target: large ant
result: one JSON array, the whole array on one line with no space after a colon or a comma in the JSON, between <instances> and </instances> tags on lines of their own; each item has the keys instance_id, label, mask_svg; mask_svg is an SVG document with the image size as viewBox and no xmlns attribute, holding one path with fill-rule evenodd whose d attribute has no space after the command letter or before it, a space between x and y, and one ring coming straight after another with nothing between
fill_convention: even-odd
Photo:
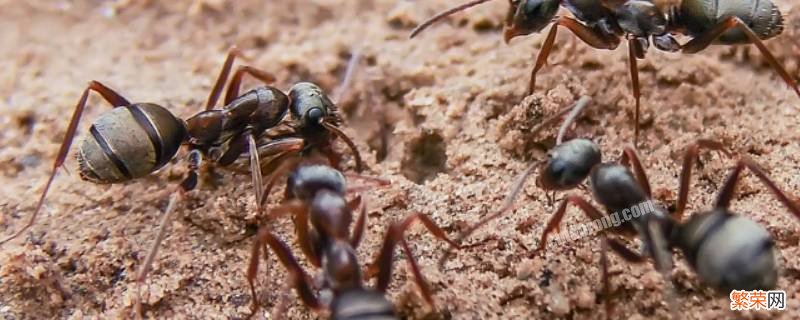
<instances>
[{"instance_id":1,"label":"large ant","mask_svg":"<svg viewBox=\"0 0 800 320\"><path fill-rule=\"evenodd\" d=\"M638 236L645 245L642 254L633 251L620 242L603 236L602 262L605 297L610 297L609 277L606 250L610 248L628 262L641 263L651 256L657 270L666 276L672 267L671 249L679 248L702 281L720 292L728 293L732 290L768 290L776 287L777 273L774 243L766 229L751 220L736 214L729 209L740 175L745 168L754 173L760 180L793 215L800 219L800 206L774 183L755 161L745 155L740 155L722 187L712 209L695 215L686 221L681 221L687 204L692 168L703 148L732 156L723 144L712 140L700 139L686 148L680 180L677 205L673 213L653 204L651 188L644 169L634 149L627 146L618 162L601 162L600 148L590 140L577 138L561 143L563 134L578 112L572 112L559 131L559 144L548 153L548 159L542 166L536 183L545 190L569 190L577 187L588 177L593 197L607 210L605 215L581 196L568 195L557 208L545 227L536 252L543 252L547 244L548 235L558 228L566 212L567 204L573 204L596 222L622 213L622 219L616 219L609 231L628 237ZM509 211L527 179L537 165L533 165L521 174L513 185L501 210L487 217L468 229L457 239L459 243L483 225ZM574 110L581 110L589 100L583 97ZM633 210L642 208L641 204L648 204L649 211ZM611 306L606 303L607 312L611 313Z\"/></svg>"},{"instance_id":2,"label":"large ant","mask_svg":"<svg viewBox=\"0 0 800 320\"><path fill-rule=\"evenodd\" d=\"M630 72L635 103L634 130L634 145L637 144L639 133L640 89L637 65L637 59L643 59L651 41L657 49L669 52L695 53L703 50L712 44L734 45L739 44L755 44L771 65L800 98L800 90L796 81L774 57L762 42L783 32L783 20L780 10L769 0L613 0L510 0L510 6L506 17L504 29L504 40L508 42L515 37L540 32L547 26L552 24L531 73L528 94L534 91L537 73L545 64L553 46L558 26L564 26L582 41L596 49L615 50L623 37L628 40ZM437 21L455 13L491 0L473 0L440 13L416 27L411 34L412 38ZM556 16L559 6L563 6L571 12L574 17ZM679 44L674 35L687 35L693 37L686 44Z\"/></svg>"},{"instance_id":3,"label":"large ant","mask_svg":"<svg viewBox=\"0 0 800 320\"><path fill-rule=\"evenodd\" d=\"M301 267L288 246L271 231L268 223L261 226L254 244L247 274L253 300L253 313L258 310L258 301L255 286L262 246L265 256L271 247L288 272L290 282L305 305L315 310L329 309L331 319L396 319L394 307L384 296L391 279L394 246L399 243L407 258L416 282L426 302L433 306L433 300L429 289L408 245L403 237L404 232L416 221L420 221L435 237L448 243L454 248L459 248L429 217L421 213L411 214L401 221L393 223L388 229L382 248L371 268L377 268L378 279L375 289L364 288L361 268L356 256L356 250L363 236L366 223L366 207L363 203L360 195L349 201L344 196L359 189L346 187L344 174L329 166L303 163L294 168L288 179L287 191L292 199L280 206L270 210L267 219L272 220L289 214L294 217L299 246L308 260L314 267L322 269L324 280L324 289L330 289L334 296L328 305L315 295L311 278ZM353 219L352 212L360 211L351 235L350 228Z\"/></svg>"},{"instance_id":4,"label":"large ant","mask_svg":"<svg viewBox=\"0 0 800 320\"><path fill-rule=\"evenodd\" d=\"M91 81L82 94L76 106L47 183L29 220L20 230L0 242L1 245L13 240L33 225L57 173L64 163L74 138L90 92L95 91L114 108L101 114L91 125L90 134L83 141L76 155L81 178L92 183L105 184L128 182L151 174L175 158L181 145L186 145L188 150L187 161L189 171L171 196L160 222L158 233L137 276L137 283L143 283L160 245L175 207L185 194L195 188L198 182L198 170L206 157L220 167L229 166L244 154L249 152L250 170L258 207L262 205L263 190L261 157L272 157L273 161L265 164L265 169L272 170L270 163L296 154L319 150L338 166L339 155L332 148L333 135L342 138L353 152L359 171L362 166L360 155L354 144L338 127L341 121L334 105L318 86L305 82L295 84L286 95L278 89L267 85L276 79L272 74L249 66L239 66L228 83L229 74L235 59L242 52L234 47L228 52L225 62L205 105L205 110L184 121L159 105L151 103L133 103L99 81ZM291 132L267 143L256 143L268 131L282 123L289 112ZM238 93L245 73L266 84L242 94ZM223 109L213 109L227 81L228 82ZM137 314L141 313L137 300Z\"/></svg>"}]
</instances>

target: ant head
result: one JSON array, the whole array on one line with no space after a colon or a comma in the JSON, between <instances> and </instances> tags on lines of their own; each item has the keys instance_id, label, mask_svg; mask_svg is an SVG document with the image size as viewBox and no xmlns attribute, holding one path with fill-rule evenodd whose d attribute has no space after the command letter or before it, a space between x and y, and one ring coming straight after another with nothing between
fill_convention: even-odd
<instances>
[{"instance_id":1,"label":"ant head","mask_svg":"<svg viewBox=\"0 0 800 320\"><path fill-rule=\"evenodd\" d=\"M601 152L598 146L590 140L584 139L573 139L556 146L548 153L548 160L540 174L538 181L541 186L548 190L562 190L574 188L584 180L590 173L592 168L601 162Z\"/></svg>"},{"instance_id":2,"label":"ant head","mask_svg":"<svg viewBox=\"0 0 800 320\"><path fill-rule=\"evenodd\" d=\"M733 290L767 290L774 289L777 281L776 252L774 242L766 229L753 221L730 212L726 209L719 208L710 212L694 215L679 229L677 242L701 279L721 292L729 293Z\"/></svg>"},{"instance_id":3,"label":"ant head","mask_svg":"<svg viewBox=\"0 0 800 320\"><path fill-rule=\"evenodd\" d=\"M655 4L650 1L632 0L613 8L617 16L618 22L621 28L626 32L636 36L645 37L652 35L662 35L666 33L667 29L667 15L660 10Z\"/></svg>"},{"instance_id":4,"label":"ant head","mask_svg":"<svg viewBox=\"0 0 800 320\"><path fill-rule=\"evenodd\" d=\"M552 20L555 16L560 4L560 0L510 0L510 7L506 19L504 31L504 38L507 43L514 37L539 32L552 22Z\"/></svg>"},{"instance_id":5,"label":"ant head","mask_svg":"<svg viewBox=\"0 0 800 320\"><path fill-rule=\"evenodd\" d=\"M330 281L332 290L339 290L359 287L361 284L361 273L357 259L352 247L347 242L339 240L334 240L330 245L328 250L325 250L325 254L322 261L326 277Z\"/></svg>"},{"instance_id":6,"label":"ant head","mask_svg":"<svg viewBox=\"0 0 800 320\"><path fill-rule=\"evenodd\" d=\"M309 200L322 190L327 190L340 195L345 194L345 177L338 171L331 167L323 165L315 165L301 164L289 175L287 184L292 196L296 197L302 200Z\"/></svg>"},{"instance_id":7,"label":"ant head","mask_svg":"<svg viewBox=\"0 0 800 320\"><path fill-rule=\"evenodd\" d=\"M329 110L335 109L335 106L321 88L312 83L306 82L301 82L296 84L290 89L289 96L291 101L290 108L293 118L304 126L319 126L328 116Z\"/></svg>"}]
</instances>

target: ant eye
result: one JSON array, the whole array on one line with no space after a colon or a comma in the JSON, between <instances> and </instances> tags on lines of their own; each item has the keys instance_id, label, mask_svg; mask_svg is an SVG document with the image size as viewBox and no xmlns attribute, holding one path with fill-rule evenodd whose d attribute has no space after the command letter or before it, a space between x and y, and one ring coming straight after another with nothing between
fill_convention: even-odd
<instances>
[{"instance_id":1,"label":"ant eye","mask_svg":"<svg viewBox=\"0 0 800 320\"><path fill-rule=\"evenodd\" d=\"M322 120L325 115L324 111L320 108L311 108L307 113L307 117L309 122L312 123L321 123Z\"/></svg>"}]
</instances>

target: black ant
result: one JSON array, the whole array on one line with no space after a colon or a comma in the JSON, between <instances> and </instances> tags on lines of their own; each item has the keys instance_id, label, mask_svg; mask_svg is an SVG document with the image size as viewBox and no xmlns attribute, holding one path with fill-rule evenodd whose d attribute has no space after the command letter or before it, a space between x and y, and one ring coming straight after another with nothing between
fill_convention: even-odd
<instances>
[{"instance_id":1,"label":"black ant","mask_svg":"<svg viewBox=\"0 0 800 320\"><path fill-rule=\"evenodd\" d=\"M359 195L348 201L345 194L355 192L358 188L346 187L344 174L329 166L303 163L294 168L289 177L287 187L291 200L269 211L267 219L271 221L287 215L293 216L300 249L314 267L321 269L324 277L324 288L332 290L333 298L328 306L315 295L311 278L301 267L288 246L273 233L268 224L263 224L258 233L253 249L247 274L253 300L253 314L259 308L255 285L262 247L265 255L271 249L288 272L291 285L295 288L300 299L308 307L318 311L327 308L332 319L396 319L393 304L384 297L391 279L394 246L399 243L407 258L417 284L426 302L433 306L433 300L429 289L408 245L403 237L404 232L416 221L420 221L430 233L454 247L459 248L429 217L421 213L414 213L389 227L381 249L371 269L377 269L377 283L374 289L364 287L361 268L356 256L356 250L363 237L366 221L366 206ZM355 210L360 212L351 234L350 228Z\"/></svg>"},{"instance_id":2,"label":"black ant","mask_svg":"<svg viewBox=\"0 0 800 320\"><path fill-rule=\"evenodd\" d=\"M696 53L705 49L712 44L734 45L739 44L755 44L771 65L800 98L800 90L796 81L774 57L762 42L783 32L783 18L779 9L769 0L596 0L509 0L510 6L506 17L504 29L504 40L508 42L515 37L539 32L552 24L531 73L528 94L534 91L537 73L545 64L553 46L558 26L565 27L582 41L596 49L615 50L623 37L628 40L630 73L635 101L634 132L634 145L638 144L640 105L640 87L638 77L637 59L643 59L651 41L657 49L669 52ZM411 34L412 38L434 23L452 14L491 0L473 0L440 13L416 27ZM569 10L575 18L556 15L560 5ZM675 39L675 35L688 35L693 39L682 45Z\"/></svg>"},{"instance_id":3,"label":"black ant","mask_svg":"<svg viewBox=\"0 0 800 320\"><path fill-rule=\"evenodd\" d=\"M358 151L354 144L338 127L341 123L335 107L320 88L313 84L305 82L294 85L288 95L276 88L266 85L276 80L272 74L249 66L239 66L228 83L228 79L235 58L242 55L234 46L228 53L225 62L205 105L205 110L184 121L159 105L151 103L133 103L99 81L91 81L82 94L76 106L47 183L29 220L20 230L0 242L1 245L13 240L33 225L53 181L66 158L73 140L90 91L96 92L114 108L101 114L90 126L90 135L83 140L76 155L81 178L92 183L105 184L128 182L151 174L175 158L181 145L186 145L188 150L187 160L189 172L172 194L160 222L158 233L137 276L137 283L143 283L160 245L175 207L185 194L196 187L198 180L198 170L206 157L219 167L229 166L245 153L249 153L250 169L257 202L260 208L263 191L261 157L280 159L296 154L319 150L338 165L339 156L331 146L333 135L342 138L352 150L359 172L363 165ZM287 112L291 114L291 133L265 144L256 142L266 133L283 122ZM242 79L246 73L265 84L243 94L239 92ZM223 109L213 109L227 81L228 84ZM140 306L137 300L137 314L141 315ZM265 169L272 170L268 162Z\"/></svg>"},{"instance_id":4,"label":"black ant","mask_svg":"<svg viewBox=\"0 0 800 320\"><path fill-rule=\"evenodd\" d=\"M568 190L577 187L588 177L593 197L606 209L607 215L580 196L568 195L557 208L545 227L536 252L544 252L548 239L548 235L558 228L569 204L575 205L595 222L618 221L609 225L610 231L628 237L638 236L645 245L643 254L636 253L620 242L603 236L602 265L605 297L610 297L609 277L606 251L608 247L629 263L643 263L648 256L654 260L655 268L666 276L672 267L671 250L678 247L702 281L720 292L728 293L732 290L772 290L777 283L776 250L774 243L766 229L751 220L736 214L728 208L735 195L735 188L744 169L749 169L795 217L800 218L800 206L771 180L764 169L746 155L740 155L722 187L712 209L695 215L686 221L681 221L687 204L692 167L697 160L702 149L717 151L730 157L731 153L719 142L703 139L698 140L687 148L684 156L676 209L671 213L653 203L650 184L638 156L633 148L627 146L618 162L601 162L600 148L588 139L574 139L560 143L561 135L575 118L574 112L561 127L558 145L549 152L547 162L542 165L537 182L544 190ZM459 243L480 227L510 210L515 199L524 186L527 179L537 164L524 171L513 185L502 209L477 223L459 237ZM589 100L582 100L574 110L581 110ZM611 306L606 303L607 313L611 313Z\"/></svg>"}]
</instances>

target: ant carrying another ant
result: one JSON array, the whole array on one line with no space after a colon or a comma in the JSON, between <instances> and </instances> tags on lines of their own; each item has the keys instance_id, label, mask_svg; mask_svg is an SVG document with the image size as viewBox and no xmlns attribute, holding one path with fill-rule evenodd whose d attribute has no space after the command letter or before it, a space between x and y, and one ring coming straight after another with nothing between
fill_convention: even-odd
<instances>
[{"instance_id":1,"label":"ant carrying another ant","mask_svg":"<svg viewBox=\"0 0 800 320\"><path fill-rule=\"evenodd\" d=\"M198 171L206 158L218 167L228 167L245 154L249 154L249 168L258 207L262 205L263 188L262 171L270 172L275 170L275 164L288 157L316 150L324 154L338 167L341 156L331 147L335 137L339 137L350 147L356 161L356 168L359 172L363 166L360 155L354 143L338 127L342 124L335 106L320 88L312 83L304 82L293 85L287 94L267 84L276 80L270 73L248 66L239 66L228 80L235 58L242 53L234 46L228 53L221 71L202 111L184 121L162 106L152 103L133 103L100 81L91 81L79 98L45 187L27 223L15 233L0 242L0 246L20 236L34 224L56 175L63 166L74 138L90 92L97 92L113 109L104 112L91 123L90 135L83 139L76 156L82 180L98 184L116 184L138 180L157 171L175 158L181 146L187 146L188 152L185 158L189 171L172 193L164 213L161 217L156 237L149 250L136 278L139 286L143 284L167 230L176 206L198 183ZM264 143L260 140L267 137L269 131L286 122L288 112L290 131ZM244 75L249 75L265 84L240 94L240 88ZM227 81L227 88L223 108L214 109ZM141 306L138 298L135 307L137 316L141 316ZM260 159L269 157L273 159L263 165Z\"/></svg>"}]
</instances>

